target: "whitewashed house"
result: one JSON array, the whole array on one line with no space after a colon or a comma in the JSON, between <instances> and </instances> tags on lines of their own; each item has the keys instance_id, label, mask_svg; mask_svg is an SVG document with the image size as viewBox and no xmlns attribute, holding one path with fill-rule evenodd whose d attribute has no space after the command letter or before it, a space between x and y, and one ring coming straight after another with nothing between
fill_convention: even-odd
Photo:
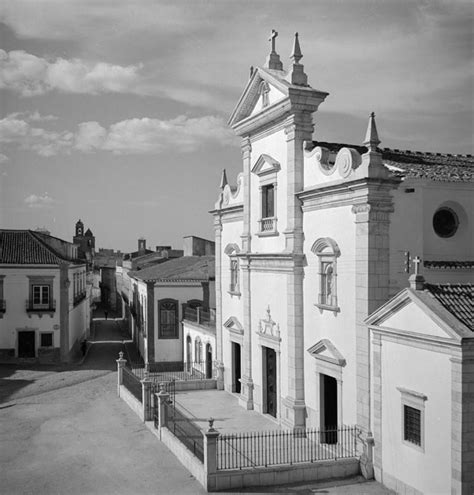
<instances>
[{"instance_id":1,"label":"whitewashed house","mask_svg":"<svg viewBox=\"0 0 474 495\"><path fill-rule=\"evenodd\" d=\"M276 52L274 32L271 51L264 66L254 69L228 123L242 139L243 170L232 187L223 174L220 194L213 213L216 238L216 346L222 374L221 388L237 395L242 406L274 417L283 426L293 428L313 426L325 429L344 424L358 424L369 447L374 439L372 434L369 332L364 320L408 284L407 259L416 254L424 260L424 274L428 283L469 282L473 275L474 159L470 156L456 156L381 148L373 113L361 145L314 141L313 134L318 108L329 94L310 86L301 61L302 56L297 34L287 71ZM363 469L368 476L373 468L368 447Z\"/></svg>"},{"instance_id":2,"label":"whitewashed house","mask_svg":"<svg viewBox=\"0 0 474 495\"><path fill-rule=\"evenodd\" d=\"M43 233L26 230L11 230L1 229L0 234L0 360L5 361L24 359L45 362L69 361L80 354L80 342L90 334L90 306L89 302L91 286L86 279L86 262L77 258L77 247L73 244Z\"/></svg>"}]
</instances>

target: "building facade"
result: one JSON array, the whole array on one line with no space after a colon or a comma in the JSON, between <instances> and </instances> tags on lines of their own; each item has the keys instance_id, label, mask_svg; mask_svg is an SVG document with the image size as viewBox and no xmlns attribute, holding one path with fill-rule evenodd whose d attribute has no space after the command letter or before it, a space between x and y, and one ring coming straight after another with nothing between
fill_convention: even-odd
<instances>
[{"instance_id":1,"label":"building facade","mask_svg":"<svg viewBox=\"0 0 474 495\"><path fill-rule=\"evenodd\" d=\"M45 362L71 361L79 352L81 341L89 335L91 318L89 301L91 286L87 282L87 267L84 261L77 258L77 246L57 238L44 234L27 230L0 230L0 358L4 361L23 359Z\"/></svg>"},{"instance_id":2,"label":"building facade","mask_svg":"<svg viewBox=\"0 0 474 495\"><path fill-rule=\"evenodd\" d=\"M228 124L242 139L243 168L235 186L229 185L224 173L219 197L213 212L216 237L216 317L217 357L223 369L223 388L238 396L241 406L273 416L282 426L293 428L312 426L326 429L343 424L358 424L368 445L372 443L369 337L365 319L409 283L405 263L418 254L424 261L426 278L429 283L468 282L473 274L473 196L474 160L470 157L381 149L374 114L370 116L363 143L359 145L314 141L313 134L318 108L328 94L310 86L301 61L302 55L296 34L289 67L286 71L275 49L275 34L265 66L254 69Z\"/></svg>"}]
</instances>

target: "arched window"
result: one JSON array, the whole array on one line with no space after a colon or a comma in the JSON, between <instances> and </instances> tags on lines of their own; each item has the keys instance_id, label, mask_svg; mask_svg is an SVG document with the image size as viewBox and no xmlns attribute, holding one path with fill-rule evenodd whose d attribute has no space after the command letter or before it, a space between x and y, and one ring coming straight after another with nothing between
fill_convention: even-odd
<instances>
[{"instance_id":1,"label":"arched window","mask_svg":"<svg viewBox=\"0 0 474 495\"><path fill-rule=\"evenodd\" d=\"M313 245L311 250L318 258L318 269L319 281L318 294L316 306L323 310L339 311L337 296L337 258L341 255L340 250L337 244L333 239L327 238L319 238Z\"/></svg>"},{"instance_id":2,"label":"arched window","mask_svg":"<svg viewBox=\"0 0 474 495\"><path fill-rule=\"evenodd\" d=\"M195 339L194 359L195 363L200 363L202 360L202 344L200 339L199 337Z\"/></svg>"}]
</instances>

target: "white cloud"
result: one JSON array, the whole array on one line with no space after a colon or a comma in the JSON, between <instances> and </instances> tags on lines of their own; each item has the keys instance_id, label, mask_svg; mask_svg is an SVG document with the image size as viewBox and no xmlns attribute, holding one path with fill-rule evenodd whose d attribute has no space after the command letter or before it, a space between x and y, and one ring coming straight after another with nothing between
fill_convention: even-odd
<instances>
[{"instance_id":1,"label":"white cloud","mask_svg":"<svg viewBox=\"0 0 474 495\"><path fill-rule=\"evenodd\" d=\"M0 49L0 88L12 90L24 96L31 96L40 95L55 90L66 93L93 94L107 93L138 92L138 83L140 78L138 72L141 66L133 65L124 67L103 62L95 63L87 62L76 58L69 60L59 58L55 60L48 60L28 53L22 50L16 50L8 52Z\"/></svg>"},{"instance_id":2,"label":"white cloud","mask_svg":"<svg viewBox=\"0 0 474 495\"><path fill-rule=\"evenodd\" d=\"M30 208L50 208L59 202L54 199L46 192L42 195L31 194L24 199L24 203Z\"/></svg>"},{"instance_id":3,"label":"white cloud","mask_svg":"<svg viewBox=\"0 0 474 495\"><path fill-rule=\"evenodd\" d=\"M3 163L4 163L9 160L8 156L4 155L6 154L0 153L0 164Z\"/></svg>"},{"instance_id":4,"label":"white cloud","mask_svg":"<svg viewBox=\"0 0 474 495\"><path fill-rule=\"evenodd\" d=\"M85 152L107 151L117 154L157 154L168 148L183 153L195 151L204 145L212 143L219 146L238 145L238 140L222 119L215 116L207 116L192 118L180 116L170 120L147 118L136 118L124 120L111 125L107 129L94 121L80 123L76 131L55 131L33 126L25 120L18 118L18 114L12 114L0 120L0 142L7 146L14 146L23 150L29 150L45 157L61 154L68 154L75 150Z\"/></svg>"}]
</instances>

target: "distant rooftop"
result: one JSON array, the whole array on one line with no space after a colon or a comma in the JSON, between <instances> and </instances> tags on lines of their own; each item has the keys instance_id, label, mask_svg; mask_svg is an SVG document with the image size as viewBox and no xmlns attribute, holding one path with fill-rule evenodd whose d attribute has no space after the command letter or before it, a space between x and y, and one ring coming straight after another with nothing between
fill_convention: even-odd
<instances>
[{"instance_id":1,"label":"distant rooftop","mask_svg":"<svg viewBox=\"0 0 474 495\"><path fill-rule=\"evenodd\" d=\"M28 230L18 230L0 229L0 264L60 264L65 261L82 263L78 260L73 258L72 254L75 250L73 244L58 238L39 232ZM70 249L69 254L53 247L52 243L66 247Z\"/></svg>"},{"instance_id":2,"label":"distant rooftop","mask_svg":"<svg viewBox=\"0 0 474 495\"><path fill-rule=\"evenodd\" d=\"M146 281L173 280L181 280L206 281L215 277L215 256L184 256L179 258L171 259L166 262L136 271L128 272L132 277Z\"/></svg>"}]
</instances>

